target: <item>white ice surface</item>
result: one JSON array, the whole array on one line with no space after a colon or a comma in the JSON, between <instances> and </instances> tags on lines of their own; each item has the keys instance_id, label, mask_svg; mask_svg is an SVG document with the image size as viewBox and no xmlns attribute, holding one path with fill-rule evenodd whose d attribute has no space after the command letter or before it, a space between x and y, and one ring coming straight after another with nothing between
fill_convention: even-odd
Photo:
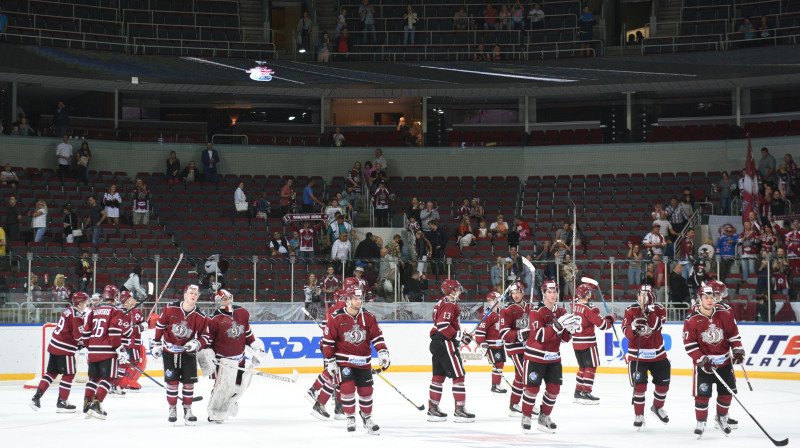
<instances>
[{"instance_id":1,"label":"white ice surface","mask_svg":"<svg viewBox=\"0 0 800 448\"><path fill-rule=\"evenodd\" d=\"M206 409L211 381L202 379L194 393L206 398L193 406L199 421L196 427L182 427L181 409L177 428L167 422L167 405L164 391L145 378L140 379L143 389L124 398L107 397L104 406L109 415L107 420L85 419L82 414L56 414L57 387L51 387L42 399L42 409L36 413L27 406L33 391L23 389L20 382L0 382L0 447L165 447L233 448L254 446L327 448L366 443L382 448L461 447L508 447L536 445L542 447L671 447L682 446L767 447L773 445L734 400L729 414L739 420L739 428L727 439L713 427L714 403L712 398L708 425L704 438L698 441L693 434L695 423L690 376L673 376L665 408L670 416L670 425L664 426L648 411L646 415L646 428L641 432L634 432L630 388L624 375L602 374L597 376L594 394L602 398L599 406L583 406L572 403L576 375L567 373L551 419L559 426L556 434L545 434L534 430L526 435L522 433L519 418L507 417L508 395L500 396L489 393L490 373L467 373L467 409L477 415L477 422L468 424L426 422L425 411L416 410L381 379L375 376L374 419L381 427L380 436L367 435L360 425L356 433L347 433L344 421L323 422L309 416L310 406L302 396L316 376L305 373L294 385L256 376L240 405L240 414L221 425L208 423ZM797 412L800 401L800 381L751 379L755 392L750 392L742 379L738 381L740 399L775 439L791 438L789 446L796 445L800 435ZM394 373L390 370L383 375L419 405L427 402L429 373ZM451 416L454 406L448 380L441 406ZM70 400L80 408L84 388L75 384ZM647 409L652 402L652 387L647 394ZM331 401L327 407L333 415Z\"/></svg>"}]
</instances>

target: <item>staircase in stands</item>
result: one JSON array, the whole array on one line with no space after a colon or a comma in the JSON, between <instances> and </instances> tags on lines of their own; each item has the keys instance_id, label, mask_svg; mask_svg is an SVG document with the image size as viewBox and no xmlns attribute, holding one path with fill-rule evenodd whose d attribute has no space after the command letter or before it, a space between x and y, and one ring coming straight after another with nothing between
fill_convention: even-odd
<instances>
[{"instance_id":1,"label":"staircase in stands","mask_svg":"<svg viewBox=\"0 0 800 448\"><path fill-rule=\"evenodd\" d=\"M240 24L243 29L242 37L244 42L265 42L264 34L265 8L266 6L262 0L239 0L239 6Z\"/></svg>"},{"instance_id":2,"label":"staircase in stands","mask_svg":"<svg viewBox=\"0 0 800 448\"><path fill-rule=\"evenodd\" d=\"M327 31L331 34L336 24L338 15L337 6L338 2L335 0L314 0L315 15L314 22L318 31L318 35L321 35L323 31ZM348 11L348 17L358 12L357 11Z\"/></svg>"},{"instance_id":3,"label":"staircase in stands","mask_svg":"<svg viewBox=\"0 0 800 448\"><path fill-rule=\"evenodd\" d=\"M682 0L665 0L660 3L657 18L657 24L655 32L651 37L673 37L678 35L679 22L681 19L681 14Z\"/></svg>"}]
</instances>

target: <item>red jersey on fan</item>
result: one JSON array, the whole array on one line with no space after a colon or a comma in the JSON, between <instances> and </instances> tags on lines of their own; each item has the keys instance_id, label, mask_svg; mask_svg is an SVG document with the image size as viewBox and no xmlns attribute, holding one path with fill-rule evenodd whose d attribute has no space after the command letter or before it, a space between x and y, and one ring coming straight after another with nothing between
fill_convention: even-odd
<instances>
[{"instance_id":1,"label":"red jersey on fan","mask_svg":"<svg viewBox=\"0 0 800 448\"><path fill-rule=\"evenodd\" d=\"M800 231L794 230L790 231L785 229L781 226L773 225L774 230L775 229L784 237L787 254L790 256L800 256Z\"/></svg>"},{"instance_id":2,"label":"red jersey on fan","mask_svg":"<svg viewBox=\"0 0 800 448\"><path fill-rule=\"evenodd\" d=\"M237 305L232 305L232 313L222 308L217 308L206 320L206 326L200 339L203 348L211 347L218 357L233 358L241 358L244 354L246 345L253 343L255 339L249 324L249 313L247 309Z\"/></svg>"},{"instance_id":3,"label":"red jersey on fan","mask_svg":"<svg viewBox=\"0 0 800 448\"><path fill-rule=\"evenodd\" d=\"M428 334L432 336L437 332L441 333L445 339L453 339L460 330L460 309L456 301L449 300L445 296L435 306L432 313L433 323L433 327Z\"/></svg>"},{"instance_id":4,"label":"red jersey on fan","mask_svg":"<svg viewBox=\"0 0 800 448\"><path fill-rule=\"evenodd\" d=\"M349 184L353 186L353 193L361 193L362 189L361 187L362 179L362 174L360 170L354 168L348 171L348 175L347 178L352 180L356 185Z\"/></svg>"},{"instance_id":5,"label":"red jersey on fan","mask_svg":"<svg viewBox=\"0 0 800 448\"><path fill-rule=\"evenodd\" d=\"M74 307L67 307L63 311L55 329L54 330L47 349L48 353L55 355L61 355L74 356L78 349L83 337L84 314Z\"/></svg>"},{"instance_id":6,"label":"red jersey on fan","mask_svg":"<svg viewBox=\"0 0 800 448\"><path fill-rule=\"evenodd\" d=\"M712 316L706 316L697 311L687 317L684 323L683 333L685 350L695 363L704 355L709 356L717 367L730 364L730 349L742 347L741 339L735 319L731 311L716 304Z\"/></svg>"},{"instance_id":7,"label":"red jersey on fan","mask_svg":"<svg viewBox=\"0 0 800 448\"><path fill-rule=\"evenodd\" d=\"M189 312L184 311L182 307L182 301L178 301L169 304L166 306L156 324L155 341L164 341L164 350L171 353L179 353L183 351L182 346L190 340L200 336L204 330L206 325L206 317L196 306ZM178 346L182 348L179 348L172 349L172 346Z\"/></svg>"},{"instance_id":8,"label":"red jersey on fan","mask_svg":"<svg viewBox=\"0 0 800 448\"><path fill-rule=\"evenodd\" d=\"M666 354L661 329L666 319L666 311L664 307L659 304L654 304L654 310L645 315L638 303L627 307L622 323L622 329L629 342L628 353L628 360L632 362L636 360L648 362L653 361L658 361L666 358ZM640 335L634 333L631 325L634 319L645 316L648 325L653 331L647 335Z\"/></svg>"},{"instance_id":9,"label":"red jersey on fan","mask_svg":"<svg viewBox=\"0 0 800 448\"><path fill-rule=\"evenodd\" d=\"M773 253L773 248L777 241L777 239L774 233L770 234L766 233L766 232L760 235L759 239L761 243L761 250L765 250L769 253Z\"/></svg>"},{"instance_id":10,"label":"red jersey on fan","mask_svg":"<svg viewBox=\"0 0 800 448\"><path fill-rule=\"evenodd\" d=\"M560 362L560 345L562 341L567 342L571 339L571 335L568 331L564 330L559 334L553 327L553 323L561 316L567 314L565 309L557 306L552 311L541 303L537 304L529 313L530 325L530 332L525 349L524 360L545 364Z\"/></svg>"},{"instance_id":11,"label":"red jersey on fan","mask_svg":"<svg viewBox=\"0 0 800 448\"><path fill-rule=\"evenodd\" d=\"M505 348L508 355L515 355L520 354L524 351L525 344L518 341L517 334L519 331L529 327L529 318L530 308L528 304L522 302L522 306L514 303L509 305L500 312L500 334L505 343Z\"/></svg>"},{"instance_id":12,"label":"red jersey on fan","mask_svg":"<svg viewBox=\"0 0 800 448\"><path fill-rule=\"evenodd\" d=\"M83 329L83 342L88 350L88 362L97 362L117 357L116 349L122 345L122 336L130 337L131 330L122 310L112 305L104 303L92 309L87 313Z\"/></svg>"},{"instance_id":13,"label":"red jersey on fan","mask_svg":"<svg viewBox=\"0 0 800 448\"><path fill-rule=\"evenodd\" d=\"M499 348L503 346L503 341L500 332L500 313L496 312L491 312L479 325L475 333L475 342L479 345L485 342L492 348Z\"/></svg>"},{"instance_id":14,"label":"red jersey on fan","mask_svg":"<svg viewBox=\"0 0 800 448\"><path fill-rule=\"evenodd\" d=\"M576 302L573 307L573 314L581 317L581 329L572 335L573 347L576 350L584 350L596 346L597 344L595 333L595 326L601 330L605 330L609 328L608 321L600 316L600 311L593 303L584 303Z\"/></svg>"},{"instance_id":15,"label":"red jersey on fan","mask_svg":"<svg viewBox=\"0 0 800 448\"><path fill-rule=\"evenodd\" d=\"M136 308L133 308L125 312L125 317L131 329L131 335L127 337L123 336L123 345L127 348L132 348L142 345L141 336L138 326L139 324L146 322L140 309Z\"/></svg>"},{"instance_id":16,"label":"red jersey on fan","mask_svg":"<svg viewBox=\"0 0 800 448\"><path fill-rule=\"evenodd\" d=\"M324 289L331 290L335 289L340 286L341 282L336 276L327 276L327 275L323 278L321 286ZM323 298L326 302L330 302L334 300L334 293L323 293Z\"/></svg>"},{"instance_id":17,"label":"red jersey on fan","mask_svg":"<svg viewBox=\"0 0 800 448\"><path fill-rule=\"evenodd\" d=\"M322 349L325 359L336 359L337 364L341 367L349 367L361 369L371 369L371 361L372 345L378 351L387 349L381 330L374 315L362 309L355 317L349 314L344 307L333 312L326 325L322 342Z\"/></svg>"},{"instance_id":18,"label":"red jersey on fan","mask_svg":"<svg viewBox=\"0 0 800 448\"><path fill-rule=\"evenodd\" d=\"M386 209L389 207L390 199L390 194L388 189L384 185L379 185L378 187L372 195L372 200L374 204L376 209Z\"/></svg>"}]
</instances>

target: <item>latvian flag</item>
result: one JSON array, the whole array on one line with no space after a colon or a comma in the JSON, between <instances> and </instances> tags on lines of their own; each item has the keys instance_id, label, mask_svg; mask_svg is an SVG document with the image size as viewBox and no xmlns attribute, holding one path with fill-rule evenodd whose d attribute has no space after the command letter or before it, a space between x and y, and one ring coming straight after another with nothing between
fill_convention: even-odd
<instances>
[{"instance_id":1,"label":"latvian flag","mask_svg":"<svg viewBox=\"0 0 800 448\"><path fill-rule=\"evenodd\" d=\"M742 216L743 222L748 220L748 216L750 211L758 212L758 205L762 199L759 190L759 174L755 164L752 152L752 147L750 138L748 135L748 142L745 175L742 188Z\"/></svg>"}]
</instances>

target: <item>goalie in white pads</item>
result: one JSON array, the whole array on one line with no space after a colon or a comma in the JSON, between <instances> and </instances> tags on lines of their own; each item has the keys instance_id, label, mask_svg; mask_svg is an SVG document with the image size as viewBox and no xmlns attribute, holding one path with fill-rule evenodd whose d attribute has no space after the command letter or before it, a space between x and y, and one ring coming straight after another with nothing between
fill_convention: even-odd
<instances>
[{"instance_id":1,"label":"goalie in white pads","mask_svg":"<svg viewBox=\"0 0 800 448\"><path fill-rule=\"evenodd\" d=\"M254 337L249 324L249 313L245 308L233 304L234 298L229 291L222 289L215 296L215 310L207 319L207 325L200 338L203 349L198 356L198 361L208 356L216 359L215 381L208 405L208 421L222 423L228 416L235 417L238 411L238 401L248 387L252 378L252 367L244 371L239 369L245 367L245 349L248 345L253 351L251 362L253 366L258 366L265 355L263 341Z\"/></svg>"}]
</instances>

